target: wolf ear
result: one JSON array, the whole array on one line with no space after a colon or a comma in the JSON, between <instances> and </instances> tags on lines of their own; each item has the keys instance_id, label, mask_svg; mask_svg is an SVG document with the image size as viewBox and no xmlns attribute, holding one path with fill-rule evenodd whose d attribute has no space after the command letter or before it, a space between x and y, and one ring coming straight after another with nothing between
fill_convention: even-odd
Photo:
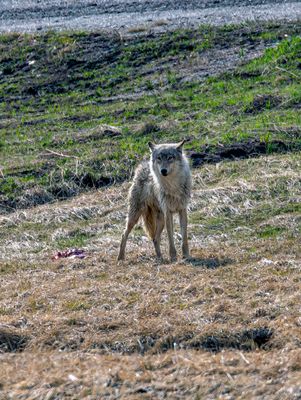
<instances>
[{"instance_id":1,"label":"wolf ear","mask_svg":"<svg viewBox=\"0 0 301 400\"><path fill-rule=\"evenodd\" d=\"M151 151L153 151L155 147L155 144L151 142L148 142L149 147Z\"/></svg>"},{"instance_id":2,"label":"wolf ear","mask_svg":"<svg viewBox=\"0 0 301 400\"><path fill-rule=\"evenodd\" d=\"M185 139L183 140L176 145L177 152L178 150L181 154L182 152L182 150L184 143L188 141L189 140Z\"/></svg>"}]
</instances>

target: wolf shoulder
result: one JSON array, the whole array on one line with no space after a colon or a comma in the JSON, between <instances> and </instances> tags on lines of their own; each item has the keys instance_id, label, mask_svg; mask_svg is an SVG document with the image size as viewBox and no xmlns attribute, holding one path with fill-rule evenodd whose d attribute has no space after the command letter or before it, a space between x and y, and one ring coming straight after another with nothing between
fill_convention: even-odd
<instances>
[{"instance_id":1,"label":"wolf shoulder","mask_svg":"<svg viewBox=\"0 0 301 400\"><path fill-rule=\"evenodd\" d=\"M155 198L154 187L153 177L150 170L150 166L148 161L142 161L137 167L135 171L133 181L130 189L129 196L130 199L135 199L135 201L140 203L141 205L149 202L153 202Z\"/></svg>"}]
</instances>

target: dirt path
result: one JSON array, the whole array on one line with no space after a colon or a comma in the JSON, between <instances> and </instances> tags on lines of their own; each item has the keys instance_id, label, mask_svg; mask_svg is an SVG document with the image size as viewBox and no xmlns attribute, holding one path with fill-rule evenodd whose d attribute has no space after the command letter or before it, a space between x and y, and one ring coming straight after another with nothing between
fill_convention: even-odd
<instances>
[{"instance_id":1,"label":"dirt path","mask_svg":"<svg viewBox=\"0 0 301 400\"><path fill-rule=\"evenodd\" d=\"M216 24L237 23L249 20L282 20L293 21L301 18L301 1L292 2L288 1L276 2L272 0L245 0L241 1L235 0L187 0L176 3L170 0L163 2L159 0L152 1L144 0L80 0L76 2L68 0L63 2L55 0L2 0L0 4L0 32L9 32L13 31L30 32L53 29L58 30L64 30L68 29L80 30L115 29L123 31L145 29L164 30L182 26L193 26L203 23Z\"/></svg>"}]
</instances>

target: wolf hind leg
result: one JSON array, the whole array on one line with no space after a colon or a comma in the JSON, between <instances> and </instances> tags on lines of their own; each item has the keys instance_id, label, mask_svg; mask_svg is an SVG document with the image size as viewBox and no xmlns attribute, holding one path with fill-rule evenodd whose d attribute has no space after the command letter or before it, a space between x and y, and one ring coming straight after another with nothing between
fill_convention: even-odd
<instances>
[{"instance_id":1,"label":"wolf hind leg","mask_svg":"<svg viewBox=\"0 0 301 400\"><path fill-rule=\"evenodd\" d=\"M162 231L164 227L164 216L162 212L155 207L148 206L143 214L144 226L146 231L150 238L153 242L157 258L160 259L162 258L160 247L160 239Z\"/></svg>"},{"instance_id":2,"label":"wolf hind leg","mask_svg":"<svg viewBox=\"0 0 301 400\"><path fill-rule=\"evenodd\" d=\"M137 209L133 210L130 210L127 220L127 225L125 230L122 236L119 253L117 260L119 261L124 260L125 256L125 250L128 237L133 228L137 223L141 215L142 211L143 210Z\"/></svg>"},{"instance_id":3,"label":"wolf hind leg","mask_svg":"<svg viewBox=\"0 0 301 400\"><path fill-rule=\"evenodd\" d=\"M143 219L144 225L145 230L148 236L153 240L155 236L156 228L156 218L155 213L156 215L154 208L148 205L145 209L142 215Z\"/></svg>"},{"instance_id":4,"label":"wolf hind leg","mask_svg":"<svg viewBox=\"0 0 301 400\"><path fill-rule=\"evenodd\" d=\"M179 213L180 226L181 230L182 242L182 255L184 259L188 259L189 257L189 250L187 232L187 211L186 209L182 209Z\"/></svg>"}]
</instances>

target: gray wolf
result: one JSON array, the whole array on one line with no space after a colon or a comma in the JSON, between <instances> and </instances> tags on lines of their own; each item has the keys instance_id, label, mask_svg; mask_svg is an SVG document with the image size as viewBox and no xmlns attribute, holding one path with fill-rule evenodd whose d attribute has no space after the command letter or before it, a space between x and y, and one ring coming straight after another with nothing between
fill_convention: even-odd
<instances>
[{"instance_id":1,"label":"gray wolf","mask_svg":"<svg viewBox=\"0 0 301 400\"><path fill-rule=\"evenodd\" d=\"M149 142L151 153L150 161L141 163L136 169L132 185L129 194L129 206L126 227L122 236L118 258L119 261L125 259L125 249L128 236L140 217L143 217L144 226L146 231L153 242L157 258L162 261L162 256L160 248L160 238L165 225L167 231L169 246L169 255L171 261L175 261L177 257L174 241L173 218L173 213L178 213L180 224L182 240L182 250L183 258L189 258L189 251L187 233L187 206L190 198L191 190L191 174L188 161L183 151L183 146L185 139L182 142L169 144L155 144Z\"/></svg>"}]
</instances>

